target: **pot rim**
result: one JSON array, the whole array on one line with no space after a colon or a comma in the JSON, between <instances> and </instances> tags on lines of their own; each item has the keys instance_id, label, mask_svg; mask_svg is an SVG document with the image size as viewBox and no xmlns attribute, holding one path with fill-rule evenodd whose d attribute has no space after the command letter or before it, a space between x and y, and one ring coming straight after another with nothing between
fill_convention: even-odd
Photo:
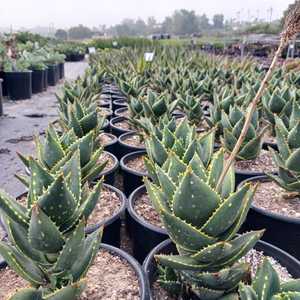
<instances>
[{"instance_id":1,"label":"pot rim","mask_svg":"<svg viewBox=\"0 0 300 300\"><path fill-rule=\"evenodd\" d=\"M122 157L120 161L120 166L122 171L125 171L129 173L133 174L137 176L143 177L147 177L148 175L147 173L139 172L128 167L126 165L127 160L133 156L133 157L137 156L141 156L143 154L147 154L146 150L142 150L138 151L132 152Z\"/></svg>"},{"instance_id":2,"label":"pot rim","mask_svg":"<svg viewBox=\"0 0 300 300\"><path fill-rule=\"evenodd\" d=\"M138 196L140 196L141 193L145 191L146 193L146 187L147 186L143 185L139 187L132 192L128 199L127 206L127 210L130 215L136 222L140 224L144 227L148 228L150 230L160 234L164 234L164 235L168 236L167 231L164 229L147 222L139 215L137 213L134 208L134 204Z\"/></svg>"},{"instance_id":3,"label":"pot rim","mask_svg":"<svg viewBox=\"0 0 300 300\"><path fill-rule=\"evenodd\" d=\"M295 218L291 217L285 216L271 212L268 211L264 209L260 208L256 206L252 203L250 208L261 214L267 217L272 218L273 218L282 222L298 225L300 225L300 219ZM268 181L272 182L271 178L270 180L266 175L262 175L260 176L254 176L242 181L238 186L237 189L243 185L243 184L254 181L259 181L264 182Z\"/></svg>"},{"instance_id":4,"label":"pot rim","mask_svg":"<svg viewBox=\"0 0 300 300\"><path fill-rule=\"evenodd\" d=\"M124 142L123 139L129 136L138 135L138 132L136 131L132 131L124 133L118 137L118 143L124 147L132 149L136 149L136 151L141 150L146 150L146 147L145 146L141 147L138 147L130 145Z\"/></svg>"},{"instance_id":5,"label":"pot rim","mask_svg":"<svg viewBox=\"0 0 300 300\"><path fill-rule=\"evenodd\" d=\"M119 162L116 156L113 154L107 151L103 151L103 153L108 154L112 159L113 157L114 162L115 162L113 166L109 169L100 173L98 177L95 177L97 178L95 179L100 178L104 176L108 176L107 175L115 172L119 167Z\"/></svg>"},{"instance_id":6,"label":"pot rim","mask_svg":"<svg viewBox=\"0 0 300 300\"><path fill-rule=\"evenodd\" d=\"M118 138L114 135L111 133L103 132L98 136L103 135L107 135L114 138L113 139L113 140L107 144L103 145L100 145L104 148L108 146L110 146L117 143L118 142Z\"/></svg>"},{"instance_id":7,"label":"pot rim","mask_svg":"<svg viewBox=\"0 0 300 300\"><path fill-rule=\"evenodd\" d=\"M116 126L115 123L121 122L125 120L129 120L126 117L122 116L118 116L111 118L110 122L109 120L110 127L119 131L124 133L133 132L135 131L133 130L127 130Z\"/></svg>"}]
</instances>

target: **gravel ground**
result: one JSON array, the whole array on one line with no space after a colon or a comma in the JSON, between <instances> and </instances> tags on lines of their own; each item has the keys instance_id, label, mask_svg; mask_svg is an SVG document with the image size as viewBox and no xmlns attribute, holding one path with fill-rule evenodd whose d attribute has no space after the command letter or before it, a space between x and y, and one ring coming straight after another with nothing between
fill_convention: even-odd
<instances>
[{"instance_id":1,"label":"gravel ground","mask_svg":"<svg viewBox=\"0 0 300 300\"><path fill-rule=\"evenodd\" d=\"M34 148L33 135L42 133L50 122L57 119L57 103L55 93L58 93L63 83L62 81L60 84L54 87L49 87L47 91L43 93L34 95L30 100L18 101L4 101L4 116L0 118L0 188L5 190L12 195L16 196L24 191L24 187L14 176L15 173L23 173L24 167L15 153L18 151L24 154L29 154L34 153ZM73 80L82 75L87 66L87 62L80 62L76 63L65 63L65 74L66 80Z\"/></svg>"}]
</instances>

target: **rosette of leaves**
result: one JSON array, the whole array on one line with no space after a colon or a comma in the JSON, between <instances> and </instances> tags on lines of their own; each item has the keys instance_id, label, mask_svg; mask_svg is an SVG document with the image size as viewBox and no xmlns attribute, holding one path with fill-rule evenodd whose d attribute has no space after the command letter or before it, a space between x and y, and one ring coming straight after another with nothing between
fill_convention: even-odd
<instances>
[{"instance_id":1,"label":"rosette of leaves","mask_svg":"<svg viewBox=\"0 0 300 300\"><path fill-rule=\"evenodd\" d=\"M262 231L249 232L236 236L247 215L256 188L247 183L235 192L235 182L234 167L229 170L220 190L216 190L217 183L225 163L224 150L222 149L215 154L208 167L204 167L198 154L194 153L192 159L187 163L179 159L171 150L163 166L155 165L155 170L158 183L145 179L146 188L150 198L178 252L178 255L157 255L156 258L161 267L160 285L168 291L181 299L190 299L192 293L202 300L213 299L219 299L237 288L240 282L249 275L249 266L239 261L256 243L262 235Z\"/></svg>"},{"instance_id":2,"label":"rosette of leaves","mask_svg":"<svg viewBox=\"0 0 300 300\"><path fill-rule=\"evenodd\" d=\"M177 105L177 101L172 101L170 95L164 93L159 95L152 91L148 90L147 96L135 98L131 99L128 104L129 105L130 115L129 121L135 128L139 129L141 125L140 124L140 119L145 118L150 120L154 124L158 124L160 119L166 115L169 119L172 113L175 109Z\"/></svg>"},{"instance_id":3,"label":"rosette of leaves","mask_svg":"<svg viewBox=\"0 0 300 300\"><path fill-rule=\"evenodd\" d=\"M73 130L77 137L81 138L90 132L94 130L95 136L95 139L97 135L98 136L100 131L103 126L105 121L105 117L100 115L100 110L98 107L96 101L88 105L85 105L80 101L75 98L73 103L68 103L60 102L60 118L59 122L63 130L66 131L73 129Z\"/></svg>"},{"instance_id":4,"label":"rosette of leaves","mask_svg":"<svg viewBox=\"0 0 300 300\"><path fill-rule=\"evenodd\" d=\"M214 151L215 131L213 130L199 136L197 134L195 126L189 126L187 119L183 119L177 127L176 122L174 118L169 121L167 119L158 126L151 125L149 129L149 134L145 140L145 142L148 158L145 158L145 162L149 175L158 183L155 170L155 165L162 167L168 159L170 152L174 154L174 158L185 163L189 163L193 158L196 153L203 168L207 168L209 164Z\"/></svg>"},{"instance_id":5,"label":"rosette of leaves","mask_svg":"<svg viewBox=\"0 0 300 300\"><path fill-rule=\"evenodd\" d=\"M116 82L117 80L120 89L124 95L128 97L128 101L131 97L138 97L142 94L143 94L148 80L143 76L136 76L131 79L124 80L117 77L116 78Z\"/></svg>"},{"instance_id":6,"label":"rosette of leaves","mask_svg":"<svg viewBox=\"0 0 300 300\"><path fill-rule=\"evenodd\" d=\"M91 192L81 186L80 152L76 151L57 174L50 174L32 158L28 161L32 172L26 206L24 206L3 191L0 191L0 210L4 217L6 227L8 230L9 242L0 242L0 253L11 268L30 284L29 288L22 289L8 299L12 300L55 300L59 299L76 300L86 285L85 276L94 259L99 247L101 238L101 230L96 231L86 237L84 232L86 221L92 212L100 196L102 181L99 181Z\"/></svg>"},{"instance_id":7,"label":"rosette of leaves","mask_svg":"<svg viewBox=\"0 0 300 300\"><path fill-rule=\"evenodd\" d=\"M222 111L222 117L221 122L223 130L222 142L224 147L228 152L232 152L242 131L245 122L245 118L246 112L241 108L236 105L230 107L228 115L225 111ZM259 156L262 146L262 139L268 127L268 126L260 130L259 121L259 115L257 109L252 118L251 123L244 140L238 153L236 159L241 160L251 160L256 158Z\"/></svg>"},{"instance_id":8,"label":"rosette of leaves","mask_svg":"<svg viewBox=\"0 0 300 300\"><path fill-rule=\"evenodd\" d=\"M288 126L286 126L283 120L279 116L275 116L275 125L276 139L278 147L278 152L274 150L270 149L273 155L274 161L278 168L278 175L274 175L268 174L269 177L273 179L276 183L287 191L287 195L290 193L297 195L300 195L300 180L299 182L300 174L300 106L294 101L291 115L290 117Z\"/></svg>"},{"instance_id":9,"label":"rosette of leaves","mask_svg":"<svg viewBox=\"0 0 300 300\"><path fill-rule=\"evenodd\" d=\"M201 102L201 98L198 96L193 96L188 93L184 94L186 95L180 96L178 98L178 104L179 106L185 114L187 118L190 123L196 126L200 126L204 120L204 114Z\"/></svg>"},{"instance_id":10,"label":"rosette of leaves","mask_svg":"<svg viewBox=\"0 0 300 300\"><path fill-rule=\"evenodd\" d=\"M285 283L281 283L278 275L267 258L262 263L258 268L256 275L251 285L245 285L244 283L240 283L239 290L239 294L240 298L232 298L232 300L236 299L247 300L295 300L300 299L300 279L291 280Z\"/></svg>"},{"instance_id":11,"label":"rosette of leaves","mask_svg":"<svg viewBox=\"0 0 300 300\"><path fill-rule=\"evenodd\" d=\"M295 99L295 93L290 91L292 89L288 86L281 89L276 87L272 94L268 92L262 97L262 101L264 113L269 123L274 127L275 125L275 115L278 115L286 125L288 124L292 109L292 104Z\"/></svg>"},{"instance_id":12,"label":"rosette of leaves","mask_svg":"<svg viewBox=\"0 0 300 300\"><path fill-rule=\"evenodd\" d=\"M42 143L38 137L35 138L35 142L37 151L37 157L36 159L42 168L53 174L59 173L61 169L74 153L79 149L80 155L81 178L83 182L91 181L101 173L105 167L107 162L98 162L103 152L103 148L99 147L95 151L94 138L94 134L92 131L81 138L77 137L72 129L59 136L51 125L47 128L45 140ZM31 158L22 155L18 153L19 156L31 173L33 172L30 167L30 162ZM28 186L28 181L25 177L17 176L21 181Z\"/></svg>"}]
</instances>

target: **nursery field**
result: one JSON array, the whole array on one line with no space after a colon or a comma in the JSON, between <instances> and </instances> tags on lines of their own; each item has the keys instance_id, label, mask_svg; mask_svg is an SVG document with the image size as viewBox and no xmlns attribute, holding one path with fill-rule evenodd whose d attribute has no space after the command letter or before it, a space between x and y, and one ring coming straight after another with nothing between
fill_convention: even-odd
<instances>
[{"instance_id":1,"label":"nursery field","mask_svg":"<svg viewBox=\"0 0 300 300\"><path fill-rule=\"evenodd\" d=\"M271 65L263 65L254 59L219 56L180 45L156 46L154 53L143 47L98 50L86 57L76 45L45 46L41 49L25 44L25 53L18 45L15 59L6 58L9 66L1 73L3 114L0 118L0 299L21 300L163 300L213 299L230 300L300 300L300 73L297 61L277 63L280 50ZM32 95L33 74L40 71L40 91ZM25 98L29 89L30 99Z\"/></svg>"}]
</instances>

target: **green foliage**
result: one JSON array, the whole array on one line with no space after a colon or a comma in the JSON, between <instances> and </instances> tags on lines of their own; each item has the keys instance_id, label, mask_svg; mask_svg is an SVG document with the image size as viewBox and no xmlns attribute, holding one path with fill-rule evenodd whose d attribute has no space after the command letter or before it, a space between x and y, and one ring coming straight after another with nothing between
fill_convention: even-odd
<instances>
[{"instance_id":1,"label":"green foliage","mask_svg":"<svg viewBox=\"0 0 300 300\"><path fill-rule=\"evenodd\" d=\"M86 221L93 210L100 196L102 182L101 180L90 193L88 185L81 187L82 175L80 164L81 160L80 152L78 149L59 169L56 173L47 171L42 164L32 158L28 161L32 176L30 180L26 206L24 206L3 191L0 191L0 208L5 217L5 223L8 230L10 243L0 242L0 253L12 269L20 276L29 282L32 288L21 290L9 299L13 300L40 299L68 299L73 300L81 293L86 284L84 278L90 265L93 261L99 247L101 238L101 229L86 237L84 230Z\"/></svg>"},{"instance_id":2,"label":"green foliage","mask_svg":"<svg viewBox=\"0 0 300 300\"><path fill-rule=\"evenodd\" d=\"M120 37L112 39L95 39L90 42L89 45L94 47L97 49L102 49L121 48L125 47L138 48L150 47L154 45L156 43L146 38L132 37L126 36L124 37Z\"/></svg>"}]
</instances>

